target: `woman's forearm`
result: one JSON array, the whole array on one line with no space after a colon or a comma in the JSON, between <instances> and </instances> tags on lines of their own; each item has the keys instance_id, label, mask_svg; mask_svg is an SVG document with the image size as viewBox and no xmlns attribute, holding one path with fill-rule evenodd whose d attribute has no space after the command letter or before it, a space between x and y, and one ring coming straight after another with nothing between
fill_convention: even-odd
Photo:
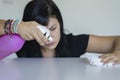
<instances>
[{"instance_id":1,"label":"woman's forearm","mask_svg":"<svg viewBox=\"0 0 120 80\"><path fill-rule=\"evenodd\" d=\"M4 29L4 25L6 21L7 20L4 20L0 19L0 35L5 34Z\"/></svg>"}]
</instances>

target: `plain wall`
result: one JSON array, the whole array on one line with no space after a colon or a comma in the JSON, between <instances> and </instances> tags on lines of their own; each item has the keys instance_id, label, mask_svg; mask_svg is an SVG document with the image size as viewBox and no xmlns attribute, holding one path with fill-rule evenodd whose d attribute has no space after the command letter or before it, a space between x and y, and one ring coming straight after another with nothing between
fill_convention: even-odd
<instances>
[{"instance_id":1,"label":"plain wall","mask_svg":"<svg viewBox=\"0 0 120 80\"><path fill-rule=\"evenodd\" d=\"M25 5L31 0L0 0L0 19L12 19L10 18L16 19L17 18L22 19L24 9Z\"/></svg>"},{"instance_id":2,"label":"plain wall","mask_svg":"<svg viewBox=\"0 0 120 80\"><path fill-rule=\"evenodd\" d=\"M71 32L75 34L82 34L86 33L89 34L106 35L120 35L120 0L54 0L60 9L63 16L65 29L67 32ZM29 0L0 0L0 17L1 19L18 18L22 18L24 8L28 1L31 1Z\"/></svg>"}]
</instances>

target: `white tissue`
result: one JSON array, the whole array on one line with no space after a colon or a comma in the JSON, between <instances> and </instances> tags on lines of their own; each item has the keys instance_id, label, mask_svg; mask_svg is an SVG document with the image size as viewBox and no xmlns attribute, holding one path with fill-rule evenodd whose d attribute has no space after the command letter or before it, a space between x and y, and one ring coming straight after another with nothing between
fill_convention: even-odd
<instances>
[{"instance_id":1,"label":"white tissue","mask_svg":"<svg viewBox=\"0 0 120 80\"><path fill-rule=\"evenodd\" d=\"M50 31L44 26L40 25L36 27L41 30L41 32L45 35L46 39L47 37L49 41L52 41L52 37L50 35Z\"/></svg>"},{"instance_id":2,"label":"white tissue","mask_svg":"<svg viewBox=\"0 0 120 80\"><path fill-rule=\"evenodd\" d=\"M93 54L90 53L88 53L81 57L82 59L83 57L88 59L90 64L93 65L101 67L120 67L120 64L118 64L114 65L114 62L109 63L105 63L105 64L100 61L102 60L98 57L103 54L99 54L93 53L95 54L91 53Z\"/></svg>"},{"instance_id":3,"label":"white tissue","mask_svg":"<svg viewBox=\"0 0 120 80\"><path fill-rule=\"evenodd\" d=\"M108 67L113 67L113 64L114 62L103 64L105 63L101 62L101 59L97 56L92 57L90 60L89 58L90 64L97 66Z\"/></svg>"}]
</instances>

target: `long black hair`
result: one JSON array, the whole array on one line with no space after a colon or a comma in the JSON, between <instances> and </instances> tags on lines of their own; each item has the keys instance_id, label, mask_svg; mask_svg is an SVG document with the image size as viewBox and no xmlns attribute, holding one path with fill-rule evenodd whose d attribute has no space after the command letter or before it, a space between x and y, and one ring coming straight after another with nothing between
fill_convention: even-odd
<instances>
[{"instance_id":1,"label":"long black hair","mask_svg":"<svg viewBox=\"0 0 120 80\"><path fill-rule=\"evenodd\" d=\"M60 41L57 46L55 50L56 50L56 56L59 57L67 57L63 54L65 53L65 54L69 52L68 49L67 42L64 31L63 26L63 21L62 16L59 9L55 3L51 0L33 0L35 1L31 1L26 5L23 16L23 21L35 21L45 26L48 25L49 18L53 16L57 19L58 19L58 21L60 24L60 32L61 36ZM20 51L17 52L17 55L20 57L42 57L41 51L40 49L40 45L34 40L30 41L26 41L26 42Z\"/></svg>"}]
</instances>

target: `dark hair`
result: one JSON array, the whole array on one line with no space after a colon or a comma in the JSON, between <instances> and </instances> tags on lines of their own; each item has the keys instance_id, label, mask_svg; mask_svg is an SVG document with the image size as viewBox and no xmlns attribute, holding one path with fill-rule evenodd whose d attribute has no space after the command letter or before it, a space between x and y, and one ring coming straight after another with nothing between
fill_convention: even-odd
<instances>
[{"instance_id":1,"label":"dark hair","mask_svg":"<svg viewBox=\"0 0 120 80\"><path fill-rule=\"evenodd\" d=\"M67 44L66 38L64 33L63 24L63 20L60 12L59 9L55 3L51 0L34 0L36 1L31 1L27 4L25 8L23 17L23 21L35 21L43 25L47 25L48 23L49 18L53 16L54 17L59 20L60 26L61 38L59 43L58 44L56 48L56 56L62 57L66 57L64 55L64 53L68 53ZM42 56L41 53L40 49L40 45L34 40L30 41L26 41L26 42L21 50L17 52L18 56L21 57L38 57Z\"/></svg>"}]
</instances>

